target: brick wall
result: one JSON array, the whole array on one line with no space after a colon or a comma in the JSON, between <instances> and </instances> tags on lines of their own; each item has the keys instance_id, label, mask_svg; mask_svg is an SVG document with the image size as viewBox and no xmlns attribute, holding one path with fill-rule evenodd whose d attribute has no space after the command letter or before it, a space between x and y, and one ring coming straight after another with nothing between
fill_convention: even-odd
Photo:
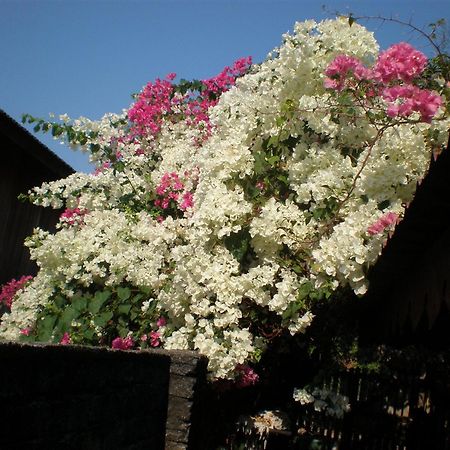
<instances>
[{"instance_id":1,"label":"brick wall","mask_svg":"<svg viewBox=\"0 0 450 450\"><path fill-rule=\"evenodd\" d=\"M136 450L181 449L194 448L191 443L195 440L195 426L191 422L197 388L204 382L206 371L206 360L193 352L173 352L153 350L143 351L115 351L108 349L76 346L32 345L6 343L0 345L0 448L11 450L20 449L71 450L100 450L123 449Z\"/></svg>"}]
</instances>

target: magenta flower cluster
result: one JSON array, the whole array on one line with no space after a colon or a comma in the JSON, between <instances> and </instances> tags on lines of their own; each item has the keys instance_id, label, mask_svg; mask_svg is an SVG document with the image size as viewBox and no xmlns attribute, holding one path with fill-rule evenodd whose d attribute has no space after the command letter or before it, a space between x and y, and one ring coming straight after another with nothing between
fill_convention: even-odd
<instances>
[{"instance_id":1,"label":"magenta flower cluster","mask_svg":"<svg viewBox=\"0 0 450 450\"><path fill-rule=\"evenodd\" d=\"M384 83L400 80L406 83L410 83L416 78L421 75L427 64L427 58L424 54L405 42L401 42L392 46L384 52L379 55L373 71L374 77Z\"/></svg>"},{"instance_id":2,"label":"magenta flower cluster","mask_svg":"<svg viewBox=\"0 0 450 450\"><path fill-rule=\"evenodd\" d=\"M388 227L395 224L396 223L398 219L398 215L392 212L388 212L383 216L379 219L367 229L368 234L373 235L378 234L382 232Z\"/></svg>"},{"instance_id":3,"label":"magenta flower cluster","mask_svg":"<svg viewBox=\"0 0 450 450\"><path fill-rule=\"evenodd\" d=\"M338 55L329 65L325 71L325 75L329 78L325 78L324 86L329 89L333 89L341 92L344 88L349 87L349 77L354 77L357 81L366 80L372 80L372 71L364 66L358 58L345 55Z\"/></svg>"},{"instance_id":4,"label":"magenta flower cluster","mask_svg":"<svg viewBox=\"0 0 450 450\"><path fill-rule=\"evenodd\" d=\"M154 202L155 206L165 210L174 205L183 211L189 208L193 207L193 194L189 191L185 191L185 185L176 172L172 172L170 173L165 173L156 189L156 193L158 197ZM185 178L189 177L189 173L185 172Z\"/></svg>"},{"instance_id":5,"label":"magenta flower cluster","mask_svg":"<svg viewBox=\"0 0 450 450\"><path fill-rule=\"evenodd\" d=\"M149 332L148 334L143 334L140 338L141 344L147 343L152 347L159 347L161 344L161 336L163 331L162 328L166 326L167 322L165 318L161 316L156 322L156 325L158 329L157 331L154 330ZM135 346L135 342L131 336L124 337L126 338L117 337L112 341L111 346L113 349L126 350L130 350Z\"/></svg>"},{"instance_id":6,"label":"magenta flower cluster","mask_svg":"<svg viewBox=\"0 0 450 450\"><path fill-rule=\"evenodd\" d=\"M252 64L252 57L237 59L231 67L227 66L217 75L213 78L202 80L203 88L201 95L192 99L187 104L187 115L190 119L189 123L197 124L203 121L209 128L209 117L207 113L209 108L216 105L222 93L230 89L235 83L237 78L245 74Z\"/></svg>"},{"instance_id":7,"label":"magenta flower cluster","mask_svg":"<svg viewBox=\"0 0 450 450\"><path fill-rule=\"evenodd\" d=\"M241 388L251 386L256 384L259 380L259 375L249 366L245 364L240 364L236 366L235 370L237 374L236 382L236 386Z\"/></svg>"},{"instance_id":8,"label":"magenta flower cluster","mask_svg":"<svg viewBox=\"0 0 450 450\"><path fill-rule=\"evenodd\" d=\"M144 87L136 102L128 111L128 117L132 124L131 134L137 136L144 136L148 134L155 136L159 132L164 119L173 109L172 98L174 91L174 87L171 82L176 74L168 74L164 80L157 78L154 83L150 82Z\"/></svg>"},{"instance_id":9,"label":"magenta flower cluster","mask_svg":"<svg viewBox=\"0 0 450 450\"><path fill-rule=\"evenodd\" d=\"M397 85L385 88L382 92L382 97L387 101L388 105L386 112L389 117L394 117L398 116L403 117L408 117L411 113L415 111L420 113L422 122L430 122L437 110L441 106L442 102L441 97L428 90L423 89L411 84L406 84L404 85Z\"/></svg>"},{"instance_id":10,"label":"magenta flower cluster","mask_svg":"<svg viewBox=\"0 0 450 450\"><path fill-rule=\"evenodd\" d=\"M81 209L77 207L75 208L67 208L60 216L60 220L64 223L71 226L75 225L79 225L83 224L84 220L84 216L87 214L87 210Z\"/></svg>"},{"instance_id":11,"label":"magenta flower cluster","mask_svg":"<svg viewBox=\"0 0 450 450\"><path fill-rule=\"evenodd\" d=\"M251 56L237 60L231 67L225 67L221 73L216 76L201 82L202 87L198 93L188 92L182 95L176 95L176 86L172 82L177 75L171 72L162 80L157 78L154 83L150 82L143 89L134 105L128 110L128 118L131 123L131 136L156 136L160 131L163 121L169 120L176 122L181 116L188 119L188 124L195 124L204 123L207 129L210 129L209 118L207 112L209 108L217 103L221 94L231 88L235 83L236 79L246 73L251 65Z\"/></svg>"},{"instance_id":12,"label":"magenta flower cluster","mask_svg":"<svg viewBox=\"0 0 450 450\"><path fill-rule=\"evenodd\" d=\"M386 112L389 117L408 117L414 112L419 112L420 120L429 123L442 103L441 97L432 91L420 88L411 83L423 73L427 63L427 59L425 55L408 44L403 42L394 45L380 54L373 68L366 68L358 58L345 55L338 55L329 65L325 71L326 78L324 82L325 87L339 92L345 89L355 92L359 88L365 88L365 93L368 98L378 94L386 102L387 106Z\"/></svg>"},{"instance_id":13,"label":"magenta flower cluster","mask_svg":"<svg viewBox=\"0 0 450 450\"><path fill-rule=\"evenodd\" d=\"M32 276L23 276L17 280L13 279L8 282L2 286L0 293L0 303L3 303L10 310L15 294L26 285L25 284L33 278Z\"/></svg>"},{"instance_id":14,"label":"magenta flower cluster","mask_svg":"<svg viewBox=\"0 0 450 450\"><path fill-rule=\"evenodd\" d=\"M59 343L62 345L66 345L71 344L71 338L69 333L67 332L65 332L62 337Z\"/></svg>"},{"instance_id":15,"label":"magenta flower cluster","mask_svg":"<svg viewBox=\"0 0 450 450\"><path fill-rule=\"evenodd\" d=\"M131 349L134 345L134 342L131 336L128 336L125 338L118 337L113 340L111 346L114 349L127 350Z\"/></svg>"},{"instance_id":16,"label":"magenta flower cluster","mask_svg":"<svg viewBox=\"0 0 450 450\"><path fill-rule=\"evenodd\" d=\"M158 331L151 331L150 333L142 335L141 338L141 342L148 342L151 347L159 347L161 344L161 336L162 332L161 328L165 327L167 323L166 319L162 316L157 320L156 325L158 327Z\"/></svg>"}]
</instances>

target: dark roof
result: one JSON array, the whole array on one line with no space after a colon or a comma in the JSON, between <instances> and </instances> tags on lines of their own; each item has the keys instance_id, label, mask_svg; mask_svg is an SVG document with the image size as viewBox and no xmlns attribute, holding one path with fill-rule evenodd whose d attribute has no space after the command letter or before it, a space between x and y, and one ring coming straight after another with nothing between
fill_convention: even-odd
<instances>
[{"instance_id":1,"label":"dark roof","mask_svg":"<svg viewBox=\"0 0 450 450\"><path fill-rule=\"evenodd\" d=\"M414 334L418 326L431 330L442 312L450 308L450 145L436 159L432 159L428 173L418 186L413 200L406 210L404 218L398 225L369 274L370 283L368 292L364 300L366 308L363 318L362 333L366 336L379 338L398 336L407 333Z\"/></svg>"},{"instance_id":2,"label":"dark roof","mask_svg":"<svg viewBox=\"0 0 450 450\"><path fill-rule=\"evenodd\" d=\"M60 178L69 176L70 174L74 173L74 169L60 158L22 126L4 111L0 109L0 134L6 136L21 149L31 157L37 160L43 165Z\"/></svg>"}]
</instances>

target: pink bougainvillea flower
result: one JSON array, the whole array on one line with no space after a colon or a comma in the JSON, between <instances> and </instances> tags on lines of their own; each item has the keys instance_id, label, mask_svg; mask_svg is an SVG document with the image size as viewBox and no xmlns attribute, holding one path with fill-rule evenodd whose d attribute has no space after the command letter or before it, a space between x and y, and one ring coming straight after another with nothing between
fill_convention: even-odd
<instances>
[{"instance_id":1,"label":"pink bougainvillea flower","mask_svg":"<svg viewBox=\"0 0 450 450\"><path fill-rule=\"evenodd\" d=\"M157 197L154 203L154 205L164 210L175 207L177 209L184 211L193 207L193 194L189 191L185 191L185 185L186 179L182 180L176 172L166 173L163 175L159 184L156 188ZM186 176L190 176L188 172Z\"/></svg>"},{"instance_id":2,"label":"pink bougainvillea flower","mask_svg":"<svg viewBox=\"0 0 450 450\"><path fill-rule=\"evenodd\" d=\"M81 209L77 207L78 208L67 208L60 216L60 218L61 222L70 226L78 225L82 225L84 222L84 216L89 212L85 209Z\"/></svg>"},{"instance_id":3,"label":"pink bougainvillea flower","mask_svg":"<svg viewBox=\"0 0 450 450\"><path fill-rule=\"evenodd\" d=\"M390 47L379 55L378 59L374 68L374 77L378 80L384 83L388 83L394 80L400 80L409 83L422 73L427 63L427 57L421 52L417 50L408 43L402 42Z\"/></svg>"},{"instance_id":4,"label":"pink bougainvillea flower","mask_svg":"<svg viewBox=\"0 0 450 450\"><path fill-rule=\"evenodd\" d=\"M156 323L156 324L159 328L165 326L167 323L167 321L165 317L161 316L162 317L159 317Z\"/></svg>"},{"instance_id":5,"label":"pink bougainvillea flower","mask_svg":"<svg viewBox=\"0 0 450 450\"><path fill-rule=\"evenodd\" d=\"M328 78L325 79L324 84L325 88L333 89L340 91L346 87L346 82L349 77L353 77L358 81L371 79L372 75L371 70L365 67L360 60L354 57L345 55L338 55L328 66L324 73Z\"/></svg>"},{"instance_id":6,"label":"pink bougainvillea flower","mask_svg":"<svg viewBox=\"0 0 450 450\"><path fill-rule=\"evenodd\" d=\"M189 208L192 208L194 204L193 201L193 194L190 192L188 191L183 194L182 201L180 205L180 209L184 211Z\"/></svg>"},{"instance_id":7,"label":"pink bougainvillea flower","mask_svg":"<svg viewBox=\"0 0 450 450\"><path fill-rule=\"evenodd\" d=\"M133 347L134 343L134 342L131 336L128 336L125 338L118 337L113 340L112 343L111 347L114 349L127 350Z\"/></svg>"},{"instance_id":8,"label":"pink bougainvillea flower","mask_svg":"<svg viewBox=\"0 0 450 450\"><path fill-rule=\"evenodd\" d=\"M387 112L388 117L407 117L417 111L420 115L420 120L429 123L436 113L439 108L442 104L442 98L437 94L429 90L423 89L410 84L398 85L385 88L382 92L382 98L388 103Z\"/></svg>"},{"instance_id":9,"label":"pink bougainvillea flower","mask_svg":"<svg viewBox=\"0 0 450 450\"><path fill-rule=\"evenodd\" d=\"M240 364L236 366L235 372L237 372L236 385L241 388L254 385L259 381L259 375L249 366L245 364Z\"/></svg>"},{"instance_id":10,"label":"pink bougainvillea flower","mask_svg":"<svg viewBox=\"0 0 450 450\"><path fill-rule=\"evenodd\" d=\"M111 163L108 161L106 162L105 162L99 167L94 170L93 175L96 176L100 174L106 170L107 169L111 167Z\"/></svg>"},{"instance_id":11,"label":"pink bougainvillea flower","mask_svg":"<svg viewBox=\"0 0 450 450\"><path fill-rule=\"evenodd\" d=\"M144 136L156 136L159 132L164 121L178 121L181 112L187 120L186 124L196 126L200 124L205 131L204 139L208 138L212 128L209 122L208 109L217 103L221 94L233 86L237 78L247 72L251 64L251 57L238 59L231 67L225 67L221 73L214 77L201 81L202 88L197 92L189 91L181 95L172 83L176 76L176 73L169 73L163 80L159 79L147 84L139 95L137 100L128 111L128 118L131 123L131 137Z\"/></svg>"},{"instance_id":12,"label":"pink bougainvillea flower","mask_svg":"<svg viewBox=\"0 0 450 450\"><path fill-rule=\"evenodd\" d=\"M71 343L71 339L69 333L67 332L66 331L60 341L60 344L63 345L67 345Z\"/></svg>"},{"instance_id":13,"label":"pink bougainvillea flower","mask_svg":"<svg viewBox=\"0 0 450 450\"><path fill-rule=\"evenodd\" d=\"M25 336L29 336L31 332L31 329L29 328L25 328L20 330L20 334Z\"/></svg>"},{"instance_id":14,"label":"pink bougainvillea flower","mask_svg":"<svg viewBox=\"0 0 450 450\"><path fill-rule=\"evenodd\" d=\"M156 347L160 346L161 343L160 338L161 337L159 332L153 331L149 333L150 340L150 344L152 347Z\"/></svg>"},{"instance_id":15,"label":"pink bougainvillea flower","mask_svg":"<svg viewBox=\"0 0 450 450\"><path fill-rule=\"evenodd\" d=\"M32 276L23 276L17 280L13 279L8 282L2 286L0 293L0 303L3 303L10 310L15 294L26 285L25 284L33 278Z\"/></svg>"},{"instance_id":16,"label":"pink bougainvillea flower","mask_svg":"<svg viewBox=\"0 0 450 450\"><path fill-rule=\"evenodd\" d=\"M370 226L369 226L367 230L368 234L373 235L378 234L382 232L388 227L396 223L398 219L398 215L397 214L392 212L389 212L383 216Z\"/></svg>"},{"instance_id":17,"label":"pink bougainvillea flower","mask_svg":"<svg viewBox=\"0 0 450 450\"><path fill-rule=\"evenodd\" d=\"M357 58L345 55L338 55L329 65L325 71L326 78L324 82L325 87L339 92L346 88L354 88L355 84L352 80L367 80L371 82L366 88L365 97L369 98L379 95L387 102L386 114L390 117L407 117L417 111L420 115L420 121L429 123L436 113L442 103L441 97L432 91L422 89L410 83L422 73L427 63L427 59L425 55L408 44L402 42L392 46L380 55L373 69L366 68Z\"/></svg>"}]
</instances>

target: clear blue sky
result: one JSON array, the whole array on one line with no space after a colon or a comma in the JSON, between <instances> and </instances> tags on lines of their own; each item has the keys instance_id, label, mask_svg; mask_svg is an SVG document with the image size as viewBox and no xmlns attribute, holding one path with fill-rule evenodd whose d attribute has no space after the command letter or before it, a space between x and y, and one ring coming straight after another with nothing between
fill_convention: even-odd
<instances>
[{"instance_id":1,"label":"clear blue sky","mask_svg":"<svg viewBox=\"0 0 450 450\"><path fill-rule=\"evenodd\" d=\"M292 29L294 22L312 18L318 20L332 16L333 11L352 12L356 15L380 15L409 20L421 28L440 18L450 19L450 0L350 0L346 1L306 0L114 0L59 0L0 0L0 107L18 121L24 112L48 119L49 111L58 114L67 113L73 118L83 115L96 120L106 112L119 112L131 104L130 94L138 91L148 81L174 71L182 78L205 78L215 74L239 57L251 55L256 63L262 61L270 50L279 44L283 33ZM369 22L366 26L374 31L383 48L402 40L410 40L409 31L398 27ZM77 170L92 171L85 156L74 152L43 135L39 134L40 139ZM414 41L419 47L424 43Z\"/></svg>"}]
</instances>

